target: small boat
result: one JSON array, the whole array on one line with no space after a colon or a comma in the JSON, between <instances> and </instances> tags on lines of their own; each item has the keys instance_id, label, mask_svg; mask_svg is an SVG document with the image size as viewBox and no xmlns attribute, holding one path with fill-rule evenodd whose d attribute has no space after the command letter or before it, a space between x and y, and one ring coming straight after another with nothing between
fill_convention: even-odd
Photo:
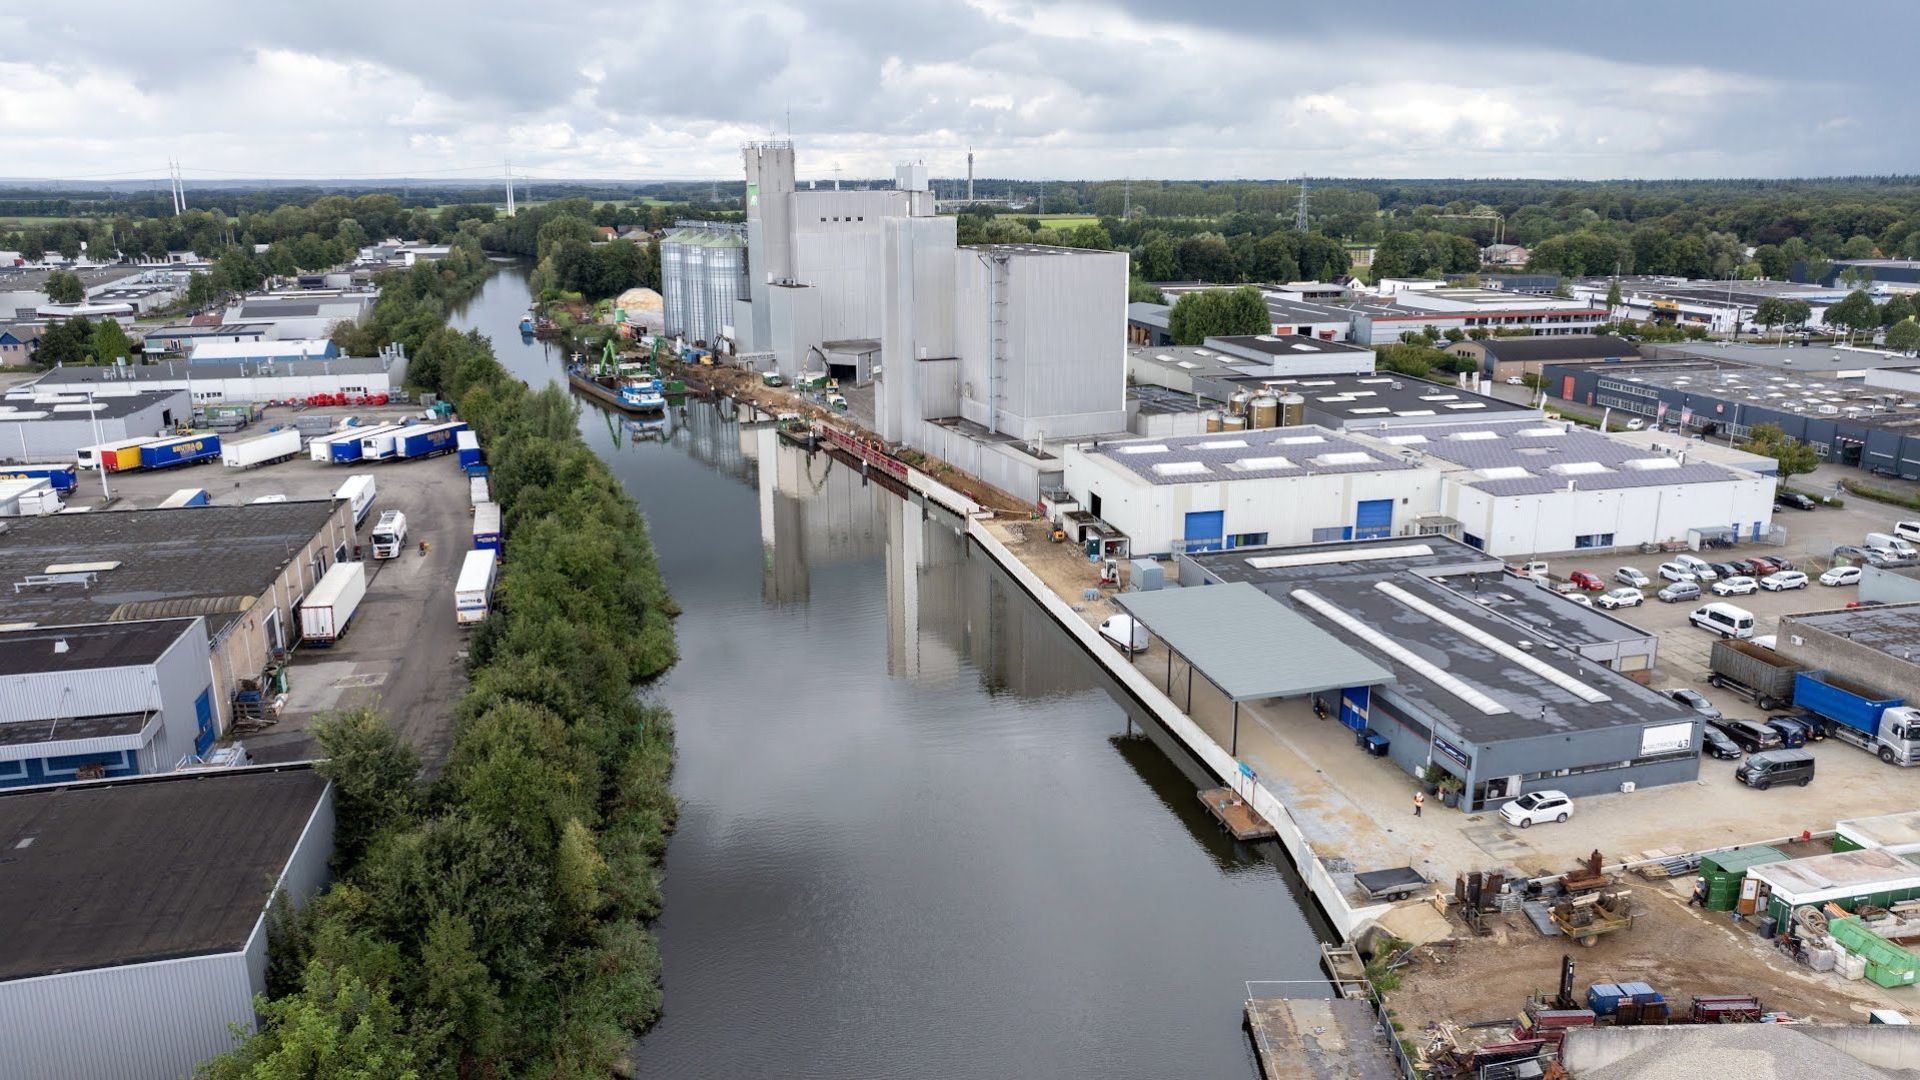
<instances>
[{"instance_id":1,"label":"small boat","mask_svg":"<svg viewBox=\"0 0 1920 1080\"><path fill-rule=\"evenodd\" d=\"M534 333L535 329L535 323L533 313L529 310L519 322L519 330L524 335L529 335Z\"/></svg>"}]
</instances>

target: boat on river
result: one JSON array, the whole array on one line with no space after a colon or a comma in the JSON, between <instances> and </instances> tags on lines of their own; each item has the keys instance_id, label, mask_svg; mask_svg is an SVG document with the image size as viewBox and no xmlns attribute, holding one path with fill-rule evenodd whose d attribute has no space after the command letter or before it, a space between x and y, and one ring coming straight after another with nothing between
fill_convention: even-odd
<instances>
[{"instance_id":1,"label":"boat on river","mask_svg":"<svg viewBox=\"0 0 1920 1080\"><path fill-rule=\"evenodd\" d=\"M662 382L650 368L642 364L623 364L618 361L611 341L600 359L596 364L577 354L566 367L569 384L576 390L624 412L640 414L662 413L667 403Z\"/></svg>"},{"instance_id":2,"label":"boat on river","mask_svg":"<svg viewBox=\"0 0 1920 1080\"><path fill-rule=\"evenodd\" d=\"M535 317L532 311L528 311L522 318L519 323L519 330L524 335L530 335L534 333L535 329Z\"/></svg>"}]
</instances>

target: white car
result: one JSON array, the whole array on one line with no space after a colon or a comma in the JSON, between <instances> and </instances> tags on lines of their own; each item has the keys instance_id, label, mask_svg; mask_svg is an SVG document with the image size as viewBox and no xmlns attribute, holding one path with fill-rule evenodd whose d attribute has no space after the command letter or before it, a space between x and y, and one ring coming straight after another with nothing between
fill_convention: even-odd
<instances>
[{"instance_id":1,"label":"white car","mask_svg":"<svg viewBox=\"0 0 1920 1080\"><path fill-rule=\"evenodd\" d=\"M1760 587L1754 578L1747 576L1735 576L1714 583L1710 588L1713 593L1721 596L1744 595L1753 593Z\"/></svg>"},{"instance_id":2,"label":"white car","mask_svg":"<svg viewBox=\"0 0 1920 1080\"><path fill-rule=\"evenodd\" d=\"M1629 587L1618 587L1609 590L1599 596L1595 602L1601 607L1610 610L1626 607L1638 606L1644 603L1645 597L1641 589Z\"/></svg>"},{"instance_id":3,"label":"white car","mask_svg":"<svg viewBox=\"0 0 1920 1080\"><path fill-rule=\"evenodd\" d=\"M1687 555L1680 555L1672 561L1694 575L1695 579L1702 582L1708 582L1716 580L1719 576L1709 563L1695 556Z\"/></svg>"},{"instance_id":4,"label":"white car","mask_svg":"<svg viewBox=\"0 0 1920 1080\"><path fill-rule=\"evenodd\" d=\"M1841 586L1858 585L1861 579L1861 570L1856 566L1843 566L1833 568L1820 575L1819 582L1824 586Z\"/></svg>"},{"instance_id":5,"label":"white car","mask_svg":"<svg viewBox=\"0 0 1920 1080\"><path fill-rule=\"evenodd\" d=\"M1645 423L1643 419L1637 417L1629 420L1626 425L1627 429L1635 431L1641 430Z\"/></svg>"},{"instance_id":6,"label":"white car","mask_svg":"<svg viewBox=\"0 0 1920 1080\"><path fill-rule=\"evenodd\" d=\"M1568 601L1575 604L1591 608L1593 606L1593 602L1589 597L1582 593L1567 593L1562 596Z\"/></svg>"},{"instance_id":7,"label":"white car","mask_svg":"<svg viewBox=\"0 0 1920 1080\"><path fill-rule=\"evenodd\" d=\"M1510 376L1505 380L1506 384L1515 386L1524 385L1524 379L1519 376Z\"/></svg>"},{"instance_id":8,"label":"white car","mask_svg":"<svg viewBox=\"0 0 1920 1080\"><path fill-rule=\"evenodd\" d=\"M1759 586L1769 591L1779 591L1806 588L1809 584L1809 579L1805 573L1795 570L1778 571L1759 580Z\"/></svg>"},{"instance_id":9,"label":"white car","mask_svg":"<svg viewBox=\"0 0 1920 1080\"><path fill-rule=\"evenodd\" d=\"M1673 582L1694 582L1698 580L1695 574L1683 565L1676 562L1668 562L1660 565L1657 570L1658 575L1661 579Z\"/></svg>"},{"instance_id":10,"label":"white car","mask_svg":"<svg viewBox=\"0 0 1920 1080\"><path fill-rule=\"evenodd\" d=\"M1509 824L1524 829L1539 821L1566 822L1570 817L1573 807L1572 799L1563 792L1556 790L1545 790L1525 794L1503 805L1500 811L1501 818Z\"/></svg>"},{"instance_id":11,"label":"white car","mask_svg":"<svg viewBox=\"0 0 1920 1080\"><path fill-rule=\"evenodd\" d=\"M1614 572L1614 580L1622 584L1641 589L1648 587L1651 583L1647 575L1638 569L1631 567L1621 567Z\"/></svg>"}]
</instances>

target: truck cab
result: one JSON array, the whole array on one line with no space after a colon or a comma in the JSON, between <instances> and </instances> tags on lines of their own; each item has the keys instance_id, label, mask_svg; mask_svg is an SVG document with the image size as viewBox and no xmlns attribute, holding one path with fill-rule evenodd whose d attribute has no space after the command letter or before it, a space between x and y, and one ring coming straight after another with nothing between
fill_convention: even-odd
<instances>
[{"instance_id":1,"label":"truck cab","mask_svg":"<svg viewBox=\"0 0 1920 1080\"><path fill-rule=\"evenodd\" d=\"M375 559L391 559L400 555L407 539L407 522L403 511L389 510L382 513L371 534L372 554Z\"/></svg>"},{"instance_id":2,"label":"truck cab","mask_svg":"<svg viewBox=\"0 0 1920 1080\"><path fill-rule=\"evenodd\" d=\"M1905 705L1902 699L1885 697L1872 688L1833 676L1826 671L1800 672L1797 677L1794 704L1824 721L1829 738L1849 743L1878 756L1884 762L1904 767L1920 764L1920 709Z\"/></svg>"}]
</instances>

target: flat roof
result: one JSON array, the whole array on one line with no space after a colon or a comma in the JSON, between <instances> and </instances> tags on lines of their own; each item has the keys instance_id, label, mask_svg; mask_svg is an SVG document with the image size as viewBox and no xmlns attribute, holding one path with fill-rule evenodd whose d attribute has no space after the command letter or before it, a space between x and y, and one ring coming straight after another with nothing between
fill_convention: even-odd
<instances>
[{"instance_id":1,"label":"flat roof","mask_svg":"<svg viewBox=\"0 0 1920 1080\"><path fill-rule=\"evenodd\" d=\"M0 874L0 909L8 913L8 933L0 936L0 979L14 979L241 950L245 946L328 783L308 765L173 775L56 787L0 790L0 851L6 852L6 872Z\"/></svg>"},{"instance_id":2,"label":"flat roof","mask_svg":"<svg viewBox=\"0 0 1920 1080\"><path fill-rule=\"evenodd\" d=\"M1749 876L1761 877L1771 884L1774 892L1798 898L1815 898L1877 891L1896 883L1907 882L1920 887L1920 865L1881 849L1860 849L1755 866L1749 870Z\"/></svg>"},{"instance_id":3,"label":"flat roof","mask_svg":"<svg viewBox=\"0 0 1920 1080\"><path fill-rule=\"evenodd\" d=\"M235 336L264 336L271 328L266 324L235 323L205 324L173 324L144 329L143 337L147 339Z\"/></svg>"},{"instance_id":4,"label":"flat roof","mask_svg":"<svg viewBox=\"0 0 1920 1080\"><path fill-rule=\"evenodd\" d=\"M1450 462L1462 468L1450 478L1496 496L1543 494L1574 486L1579 490L1603 490L1749 480L1754 476L1711 463L1688 461L1619 441L1595 431L1561 421L1507 421L1487 424L1400 427L1372 434L1383 443Z\"/></svg>"},{"instance_id":5,"label":"flat roof","mask_svg":"<svg viewBox=\"0 0 1920 1080\"><path fill-rule=\"evenodd\" d=\"M193 355L195 360L237 360L268 356L289 359L318 359L338 352L338 347L326 338L311 339L288 339L247 342L208 342L194 346Z\"/></svg>"},{"instance_id":6,"label":"flat roof","mask_svg":"<svg viewBox=\"0 0 1920 1080\"><path fill-rule=\"evenodd\" d=\"M1313 355L1336 354L1373 353L1372 348L1343 342L1325 340L1307 335L1291 334L1280 335L1262 334L1258 335L1233 335L1207 338L1205 343L1236 347L1281 358Z\"/></svg>"},{"instance_id":7,"label":"flat roof","mask_svg":"<svg viewBox=\"0 0 1920 1080\"><path fill-rule=\"evenodd\" d=\"M253 603L332 518L336 505L330 500L198 507L190 513L164 509L137 509L8 519L8 530L0 536L0 622L48 625L108 622L205 615L210 638L216 638ZM48 573L48 566L94 562L115 564L113 568L94 571L90 582L12 586Z\"/></svg>"},{"instance_id":8,"label":"flat roof","mask_svg":"<svg viewBox=\"0 0 1920 1080\"><path fill-rule=\"evenodd\" d=\"M1623 338L1611 335L1540 335L1525 337L1491 338L1477 342L1461 342L1448 346L1449 352L1467 346L1479 346L1497 360L1507 362L1555 361L1603 359L1610 357L1640 357L1636 346Z\"/></svg>"},{"instance_id":9,"label":"flat roof","mask_svg":"<svg viewBox=\"0 0 1920 1080\"><path fill-rule=\"evenodd\" d=\"M1393 692L1475 744L1693 720L1690 710L1568 649L1562 642L1581 633L1577 628L1537 633L1471 601L1470 596L1430 578L1447 569L1487 564L1486 554L1442 537L1399 537L1381 540L1190 554L1185 557L1218 581L1249 584L1306 615L1312 622L1394 669Z\"/></svg>"},{"instance_id":10,"label":"flat roof","mask_svg":"<svg viewBox=\"0 0 1920 1080\"><path fill-rule=\"evenodd\" d=\"M1884 653L1892 659L1911 664L1920 662L1920 601L1901 604L1885 605L1783 616L1783 621L1794 626L1812 627Z\"/></svg>"},{"instance_id":11,"label":"flat roof","mask_svg":"<svg viewBox=\"0 0 1920 1080\"><path fill-rule=\"evenodd\" d=\"M1203 402L1193 395L1150 384L1138 384L1127 388L1127 399L1137 402L1141 412L1149 414L1183 414L1203 412L1216 408L1212 404Z\"/></svg>"},{"instance_id":12,"label":"flat roof","mask_svg":"<svg viewBox=\"0 0 1920 1080\"><path fill-rule=\"evenodd\" d=\"M48 627L0 632L0 676L145 665L159 659L179 638L193 629L194 619L167 619Z\"/></svg>"},{"instance_id":13,"label":"flat roof","mask_svg":"<svg viewBox=\"0 0 1920 1080\"><path fill-rule=\"evenodd\" d=\"M296 357L257 361L202 360L198 361L170 360L121 368L95 366L63 367L49 371L32 385L45 388L116 383L289 376L379 374L389 370L390 361L383 357ZM255 347L244 342L227 347L244 350ZM196 346L195 356L211 345ZM103 396L99 400L106 402L114 399Z\"/></svg>"},{"instance_id":14,"label":"flat roof","mask_svg":"<svg viewBox=\"0 0 1920 1080\"><path fill-rule=\"evenodd\" d=\"M1393 672L1250 585L1229 584L1202 588L1175 588L1118 594L1114 600L1235 701L1298 696L1347 687L1370 686L1393 681Z\"/></svg>"},{"instance_id":15,"label":"flat roof","mask_svg":"<svg viewBox=\"0 0 1920 1080\"><path fill-rule=\"evenodd\" d=\"M139 737L154 715L151 711L75 717L61 717L49 720L13 721L0 724L0 749L43 745L48 743L121 737Z\"/></svg>"},{"instance_id":16,"label":"flat roof","mask_svg":"<svg viewBox=\"0 0 1920 1080\"><path fill-rule=\"evenodd\" d=\"M1388 372L1368 374L1292 375L1250 375L1227 380L1241 387L1281 394L1301 394L1307 408L1351 422L1429 416L1449 419L1491 417L1538 417L1540 412L1525 405L1478 394L1454 385Z\"/></svg>"},{"instance_id":17,"label":"flat roof","mask_svg":"<svg viewBox=\"0 0 1920 1080\"><path fill-rule=\"evenodd\" d=\"M1573 648L1615 643L1652 641L1658 636L1602 610L1573 602L1564 595L1533 581L1498 568L1488 571L1435 575L1431 579L1452 591L1463 600L1494 613L1535 634Z\"/></svg>"},{"instance_id":18,"label":"flat roof","mask_svg":"<svg viewBox=\"0 0 1920 1080\"><path fill-rule=\"evenodd\" d=\"M1145 438L1103 442L1080 448L1087 455L1111 461L1153 484L1209 483L1232 480L1363 472L1404 471L1416 466L1319 427L1298 426L1212 433L1166 438Z\"/></svg>"},{"instance_id":19,"label":"flat roof","mask_svg":"<svg viewBox=\"0 0 1920 1080\"><path fill-rule=\"evenodd\" d=\"M55 404L34 402L29 390L56 374L78 370L103 371L114 370L107 368L58 368L0 400L0 422L58 421L124 418L186 393L183 389L140 391L97 396L93 403L96 407L92 410L78 409L59 410ZM78 378L75 383L95 381Z\"/></svg>"},{"instance_id":20,"label":"flat roof","mask_svg":"<svg viewBox=\"0 0 1920 1080\"><path fill-rule=\"evenodd\" d=\"M1129 321L1165 328L1169 325L1170 305L1146 302L1131 302L1126 309Z\"/></svg>"},{"instance_id":21,"label":"flat roof","mask_svg":"<svg viewBox=\"0 0 1920 1080\"><path fill-rule=\"evenodd\" d=\"M1018 243L989 243L973 245L960 245L961 249L1015 257L1052 256L1110 256L1122 253L1099 249L1088 249L1042 244Z\"/></svg>"},{"instance_id":22,"label":"flat roof","mask_svg":"<svg viewBox=\"0 0 1920 1080\"><path fill-rule=\"evenodd\" d=\"M1661 388L1712 400L1761 406L1785 414L1834 421L1845 420L1867 426L1909 428L1920 422L1920 404L1899 391L1836 378L1831 371L1769 368L1733 360L1663 359L1627 364L1570 364L1557 366L1556 373L1593 372L1601 381L1622 387L1641 386ZM1710 418L1729 422L1737 419L1731 411ZM1696 408L1696 422L1707 418Z\"/></svg>"},{"instance_id":23,"label":"flat roof","mask_svg":"<svg viewBox=\"0 0 1920 1080\"><path fill-rule=\"evenodd\" d=\"M1213 348L1186 346L1147 346L1133 345L1128 350L1129 367L1134 368L1160 368L1172 372L1183 372L1194 376L1220 378L1235 377L1271 370L1269 366L1260 361L1241 356L1230 355Z\"/></svg>"},{"instance_id":24,"label":"flat roof","mask_svg":"<svg viewBox=\"0 0 1920 1080\"><path fill-rule=\"evenodd\" d=\"M1653 344L1648 347L1648 355L1660 358L1674 357L1736 362L1757 367L1815 375L1883 368L1909 367L1914 365L1914 357L1896 352L1855 348L1723 342Z\"/></svg>"},{"instance_id":25,"label":"flat roof","mask_svg":"<svg viewBox=\"0 0 1920 1080\"><path fill-rule=\"evenodd\" d=\"M1877 847L1898 851L1903 848L1911 850L1920 849L1920 809L1870 817L1837 821L1836 829L1844 832L1855 839Z\"/></svg>"}]
</instances>

